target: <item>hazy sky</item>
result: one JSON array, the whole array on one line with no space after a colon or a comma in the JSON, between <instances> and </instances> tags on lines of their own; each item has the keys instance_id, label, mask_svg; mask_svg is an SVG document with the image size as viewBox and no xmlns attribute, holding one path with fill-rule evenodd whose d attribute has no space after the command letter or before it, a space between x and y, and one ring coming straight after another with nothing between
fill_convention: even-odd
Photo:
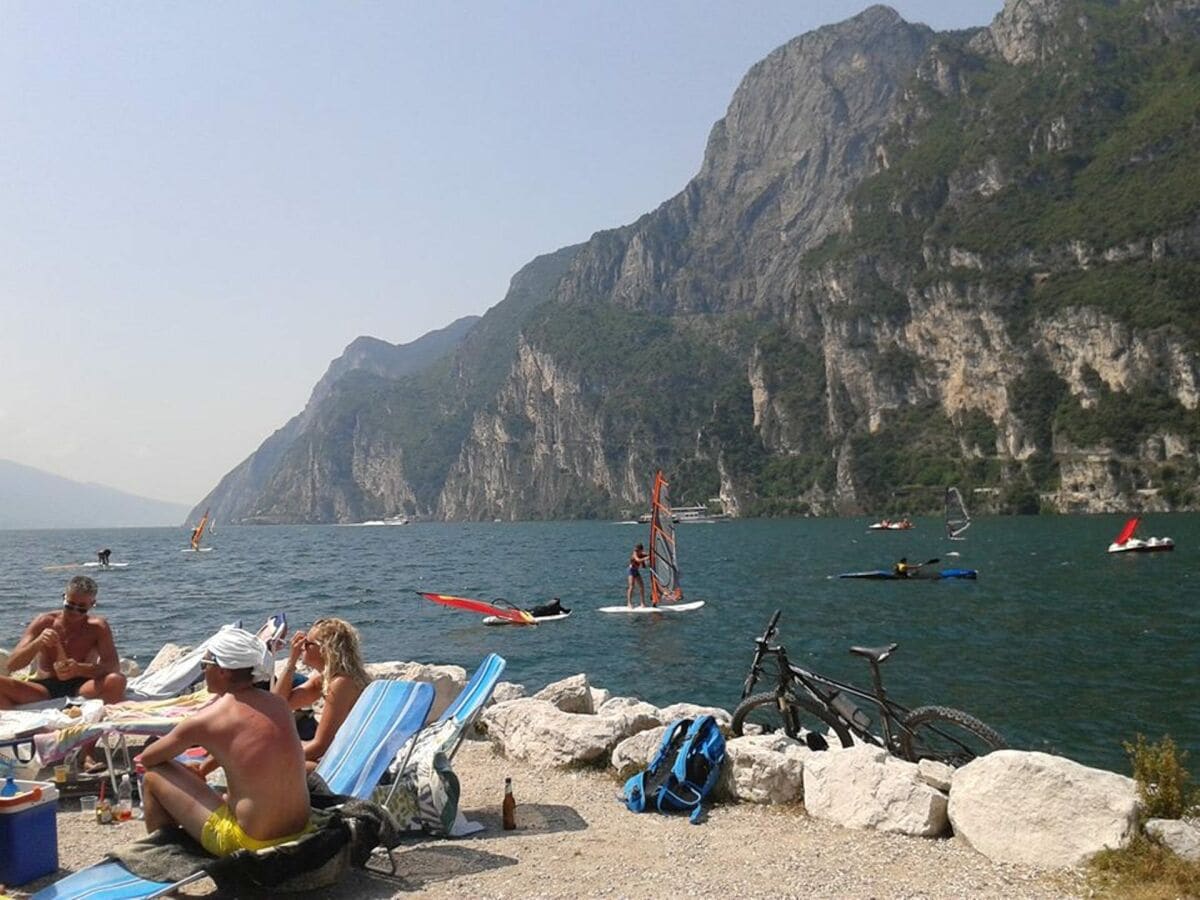
<instances>
[{"instance_id":1,"label":"hazy sky","mask_svg":"<svg viewBox=\"0 0 1200 900\"><path fill-rule=\"evenodd\" d=\"M749 66L798 33L853 15L869 4L844 0L809 2L598 0L591 2L262 3L176 2L0 2L0 457L155 498L193 503L301 407L331 359L359 334L405 343L464 314L479 314L503 298L510 276L532 257L634 219L680 190L698 168L708 133ZM1002 0L895 2L904 18L944 29L987 24Z\"/></svg>"}]
</instances>

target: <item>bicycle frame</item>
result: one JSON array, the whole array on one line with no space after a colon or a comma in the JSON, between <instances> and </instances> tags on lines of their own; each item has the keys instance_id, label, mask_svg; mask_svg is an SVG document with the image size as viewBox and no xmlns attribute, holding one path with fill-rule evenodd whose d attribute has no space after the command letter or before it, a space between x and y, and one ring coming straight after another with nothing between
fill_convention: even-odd
<instances>
[{"instance_id":1,"label":"bicycle frame","mask_svg":"<svg viewBox=\"0 0 1200 900\"><path fill-rule=\"evenodd\" d=\"M895 751L899 745L899 733L909 709L887 697L877 662L868 659L872 672L874 693L820 674L799 667L789 661L786 650L782 646L769 644L760 642L751 671L744 685L743 698L748 697L762 672L762 658L768 655L776 657L779 669L777 691L779 696L795 693L797 683L808 696L840 721L861 741ZM862 713L851 702L848 709L839 708L839 695L847 695L874 704L883 730L882 741L869 730L871 720L864 723L855 720L855 713Z\"/></svg>"}]
</instances>

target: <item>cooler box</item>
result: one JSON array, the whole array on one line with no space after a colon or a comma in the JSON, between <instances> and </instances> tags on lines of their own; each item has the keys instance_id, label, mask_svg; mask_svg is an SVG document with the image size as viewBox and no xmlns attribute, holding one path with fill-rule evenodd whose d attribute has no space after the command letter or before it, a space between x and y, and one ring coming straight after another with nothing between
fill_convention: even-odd
<instances>
[{"instance_id":1,"label":"cooler box","mask_svg":"<svg viewBox=\"0 0 1200 900\"><path fill-rule=\"evenodd\" d=\"M20 885L55 872L58 867L58 850L56 817L58 793L53 783L15 780L19 793L10 797L0 797L0 884Z\"/></svg>"}]
</instances>

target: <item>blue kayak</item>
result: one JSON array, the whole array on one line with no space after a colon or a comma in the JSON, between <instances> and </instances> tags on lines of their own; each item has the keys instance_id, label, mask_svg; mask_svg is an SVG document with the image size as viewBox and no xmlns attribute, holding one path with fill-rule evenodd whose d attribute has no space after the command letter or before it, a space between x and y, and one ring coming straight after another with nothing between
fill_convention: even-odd
<instances>
[{"instance_id":1,"label":"blue kayak","mask_svg":"<svg viewBox=\"0 0 1200 900\"><path fill-rule=\"evenodd\" d=\"M891 570L873 570L858 572L840 573L838 578L849 578L879 580L897 580L904 581L927 580L962 579L976 580L978 574L976 569L949 568L927 573L918 571L905 577L898 576Z\"/></svg>"}]
</instances>

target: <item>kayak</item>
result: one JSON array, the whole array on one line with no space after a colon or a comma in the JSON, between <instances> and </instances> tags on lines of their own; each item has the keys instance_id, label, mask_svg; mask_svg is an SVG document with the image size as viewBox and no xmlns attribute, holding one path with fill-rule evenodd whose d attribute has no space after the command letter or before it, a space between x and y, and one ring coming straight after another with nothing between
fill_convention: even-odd
<instances>
[{"instance_id":1,"label":"kayak","mask_svg":"<svg viewBox=\"0 0 1200 900\"><path fill-rule=\"evenodd\" d=\"M918 572L905 577L898 576L891 570L873 570L858 572L841 573L837 577L844 578L879 580L898 580L903 581L926 580L965 579L975 580L978 574L976 569L948 568L932 572Z\"/></svg>"}]
</instances>

